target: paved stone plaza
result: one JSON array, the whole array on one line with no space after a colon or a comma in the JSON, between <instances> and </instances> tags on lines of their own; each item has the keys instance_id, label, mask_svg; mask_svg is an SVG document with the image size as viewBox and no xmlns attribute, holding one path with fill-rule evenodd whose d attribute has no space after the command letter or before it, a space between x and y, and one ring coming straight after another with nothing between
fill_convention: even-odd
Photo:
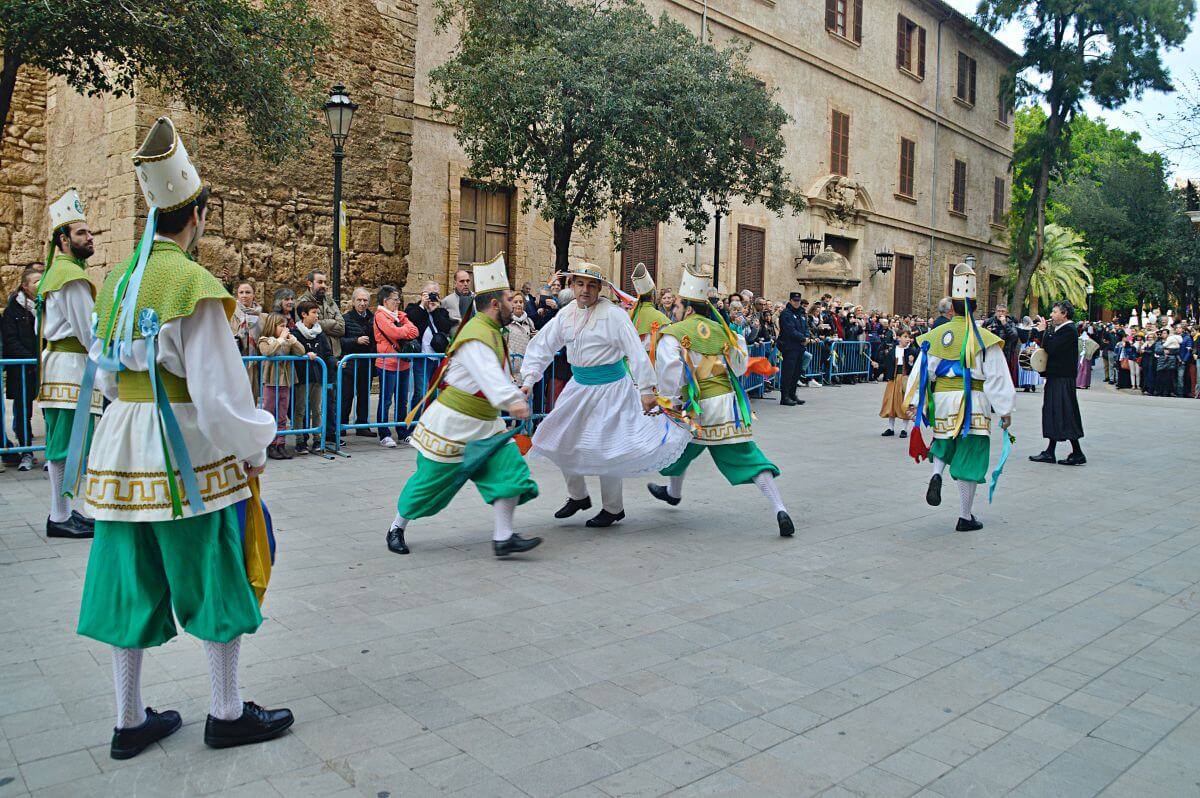
<instances>
[{"instance_id":1,"label":"paved stone plaza","mask_svg":"<svg viewBox=\"0 0 1200 798\"><path fill-rule=\"evenodd\" d=\"M73 634L89 544L42 538L48 483L41 472L0 477L0 795L123 796L483 796L820 795L831 796L1179 796L1200 794L1200 489L1197 484L1200 403L1119 395L1103 385L1081 393L1090 464L1078 469L1028 463L1040 446L1040 396L1019 395L1014 455L993 505L977 502L983 532L954 533L958 493L949 482L940 509L923 504L928 468L905 458L906 441L879 437L881 385L801 391L801 409L758 402L760 443L783 469L782 486L799 531L783 541L758 490L726 486L708 459L698 460L678 509L652 501L639 479L627 481L627 521L604 532L550 517L565 496L560 476L544 464L534 465L544 495L518 511L518 529L547 539L533 555L499 562L490 555L491 512L468 487L456 509L410 526L411 557L388 554L382 539L416 452L351 437L350 460L273 462L264 482L281 546L261 630L242 647L244 697L268 706L289 705L299 718L292 732L269 744L225 751L206 750L201 739L210 683L198 642L184 635L146 657L144 698L154 708L181 710L184 729L129 762L107 756L114 712L109 650Z\"/></svg>"}]
</instances>

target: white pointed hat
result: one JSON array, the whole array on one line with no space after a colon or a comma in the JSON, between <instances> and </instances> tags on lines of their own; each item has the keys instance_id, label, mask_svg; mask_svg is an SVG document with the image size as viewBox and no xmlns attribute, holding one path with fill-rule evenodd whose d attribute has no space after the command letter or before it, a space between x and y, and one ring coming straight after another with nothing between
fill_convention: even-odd
<instances>
[{"instance_id":1,"label":"white pointed hat","mask_svg":"<svg viewBox=\"0 0 1200 798\"><path fill-rule=\"evenodd\" d=\"M655 290L655 283L645 264L639 262L634 268L631 274L631 280L635 295L640 296L651 293Z\"/></svg>"},{"instance_id":2,"label":"white pointed hat","mask_svg":"<svg viewBox=\"0 0 1200 798\"><path fill-rule=\"evenodd\" d=\"M141 188L147 204L163 213L181 208L197 198L201 192L203 184L172 121L166 116L159 118L153 125L139 149L132 158Z\"/></svg>"},{"instance_id":3,"label":"white pointed hat","mask_svg":"<svg viewBox=\"0 0 1200 798\"><path fill-rule=\"evenodd\" d=\"M708 301L708 293L712 285L711 278L711 271L703 271L698 273L690 266L685 265L682 276L677 296L686 300L704 302Z\"/></svg>"},{"instance_id":4,"label":"white pointed hat","mask_svg":"<svg viewBox=\"0 0 1200 798\"><path fill-rule=\"evenodd\" d=\"M510 287L506 264L504 258L504 253L500 252L491 260L481 263L472 264L473 282L476 296L491 292L509 290Z\"/></svg>"},{"instance_id":5,"label":"white pointed hat","mask_svg":"<svg viewBox=\"0 0 1200 798\"><path fill-rule=\"evenodd\" d=\"M75 188L71 186L57 199L49 205L50 229L53 231L72 223L82 222L86 221L84 210L79 194Z\"/></svg>"},{"instance_id":6,"label":"white pointed hat","mask_svg":"<svg viewBox=\"0 0 1200 798\"><path fill-rule=\"evenodd\" d=\"M954 267L951 288L951 299L964 299L975 300L977 293L977 283L975 271L971 266L965 263L960 263Z\"/></svg>"}]
</instances>

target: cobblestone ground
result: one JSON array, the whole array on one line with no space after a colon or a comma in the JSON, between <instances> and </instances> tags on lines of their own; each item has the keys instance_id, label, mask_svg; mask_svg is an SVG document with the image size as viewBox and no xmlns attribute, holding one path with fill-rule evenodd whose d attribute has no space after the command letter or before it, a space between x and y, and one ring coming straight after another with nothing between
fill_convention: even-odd
<instances>
[{"instance_id":1,"label":"cobblestone ground","mask_svg":"<svg viewBox=\"0 0 1200 798\"><path fill-rule=\"evenodd\" d=\"M298 459L267 472L266 494L277 523L280 552L261 631L242 646L244 695L266 706L290 705L299 719L291 734L262 746L212 752L201 743L209 684L199 643L183 635L146 656L144 697L153 707L180 709L186 724L179 733L127 763L107 757L113 716L109 651L73 633L89 544L43 539L47 483L41 472L0 477L0 795L238 795L253 796L632 796L678 794L877 796L1176 796L1200 794L1200 498L1196 481L1200 403L1119 395L1103 385L1081 394L1090 463L1081 469L1028 463L1038 447L1040 396L1020 395L1014 455L993 505L977 502L983 532L954 533L957 493L949 482L940 509L923 503L928 465L912 465L899 438L879 438L881 385L803 390L804 408L757 402L759 442L784 471L781 483L799 530L794 540L780 540L765 501L753 487L728 487L707 459L697 461L678 509L653 502L639 479L626 482L628 520L605 532L551 519L565 492L557 472L535 465L543 496L517 512L519 529L547 538L533 556L498 562L490 554L491 513L470 488L455 509L410 527L411 557L389 555L382 538L415 453L351 437L349 460Z\"/></svg>"}]
</instances>

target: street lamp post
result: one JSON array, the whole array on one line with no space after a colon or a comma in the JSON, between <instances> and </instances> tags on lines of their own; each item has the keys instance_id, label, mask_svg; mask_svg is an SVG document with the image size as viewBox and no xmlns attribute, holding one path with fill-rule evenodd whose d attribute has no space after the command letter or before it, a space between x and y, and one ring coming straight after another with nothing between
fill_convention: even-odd
<instances>
[{"instance_id":1,"label":"street lamp post","mask_svg":"<svg viewBox=\"0 0 1200 798\"><path fill-rule=\"evenodd\" d=\"M342 162L344 158L344 146L348 137L354 114L358 107L350 98L343 84L337 84L331 89L328 101L322 106L330 135L333 142L334 183L333 194L333 245L332 268L332 289L335 302L340 302L341 272L341 216Z\"/></svg>"},{"instance_id":2,"label":"street lamp post","mask_svg":"<svg viewBox=\"0 0 1200 798\"><path fill-rule=\"evenodd\" d=\"M1087 321L1092 321L1092 298L1094 291L1094 286L1092 283L1088 283L1085 288L1087 296Z\"/></svg>"}]
</instances>

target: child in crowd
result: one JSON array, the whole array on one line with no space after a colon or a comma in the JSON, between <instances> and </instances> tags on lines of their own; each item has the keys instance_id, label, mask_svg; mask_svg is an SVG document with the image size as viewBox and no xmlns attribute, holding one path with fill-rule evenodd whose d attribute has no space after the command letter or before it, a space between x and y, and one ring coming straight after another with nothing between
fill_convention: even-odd
<instances>
[{"instance_id":1,"label":"child in crowd","mask_svg":"<svg viewBox=\"0 0 1200 798\"><path fill-rule=\"evenodd\" d=\"M260 372L262 381L262 408L274 414L279 432L289 429L292 388L295 372L292 361L275 362L264 361ZM272 313L266 315L263 320L262 332L257 341L259 354L267 356L305 355L305 348L290 331L287 320L282 314ZM285 447L285 439L280 433L267 449L267 455L272 459L292 459L293 455Z\"/></svg>"},{"instance_id":2,"label":"child in crowd","mask_svg":"<svg viewBox=\"0 0 1200 798\"><path fill-rule=\"evenodd\" d=\"M898 437L907 439L910 422L907 417L907 406L904 395L909 375L916 362L919 352L913 343L911 333L903 328L894 345L883 353L882 371L886 385L879 417L888 419L888 427L881 435L886 437L895 435L895 426L897 418L902 420L902 429Z\"/></svg>"},{"instance_id":3,"label":"child in crowd","mask_svg":"<svg viewBox=\"0 0 1200 798\"><path fill-rule=\"evenodd\" d=\"M301 428L324 428L324 412L329 410L321 404L328 383L336 372L330 341L318 322L319 306L310 299L297 303L296 310L297 318L294 335L310 362L298 364L295 372L296 400L293 410L294 422ZM302 434L297 437L296 454L306 454L309 450L308 434ZM320 449L321 433L312 433L312 450ZM324 362L326 367L324 371L316 364L317 359Z\"/></svg>"}]
</instances>

